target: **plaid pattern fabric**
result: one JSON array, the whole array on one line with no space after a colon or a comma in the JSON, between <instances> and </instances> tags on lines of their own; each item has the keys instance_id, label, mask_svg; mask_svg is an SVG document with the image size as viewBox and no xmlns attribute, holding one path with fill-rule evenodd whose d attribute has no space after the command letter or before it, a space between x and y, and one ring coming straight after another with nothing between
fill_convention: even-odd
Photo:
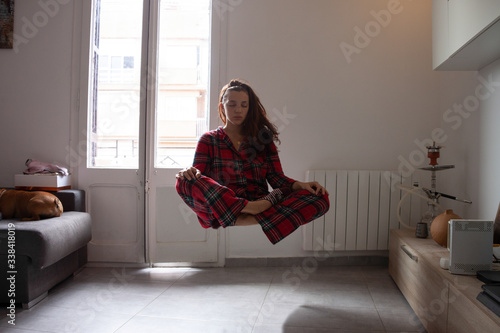
<instances>
[{"instance_id":1,"label":"plaid pattern fabric","mask_svg":"<svg viewBox=\"0 0 500 333\"><path fill-rule=\"evenodd\" d=\"M271 243L275 244L289 235L300 226L306 224L323 215L329 210L329 198L327 194L320 196L312 194L305 190L290 193L281 203L280 203L261 213L255 216Z\"/></svg>"},{"instance_id":2,"label":"plaid pattern fabric","mask_svg":"<svg viewBox=\"0 0 500 333\"><path fill-rule=\"evenodd\" d=\"M209 177L203 176L196 180L177 180L176 187L177 191L186 204L195 212L201 225L205 228L215 228L233 226L241 211L247 205L247 200L242 198L238 198L232 190L227 187L221 185Z\"/></svg>"},{"instance_id":3,"label":"plaid pattern fabric","mask_svg":"<svg viewBox=\"0 0 500 333\"><path fill-rule=\"evenodd\" d=\"M233 190L237 197L255 200L268 194L268 182L273 189L286 187L290 187L296 181L284 175L276 147L273 142L270 144L271 152L264 154L258 154L257 148L253 147L246 142L243 142L238 150L235 149L228 136L220 126L218 129L208 132L201 136L197 145L193 166L200 170L202 174Z\"/></svg>"},{"instance_id":4,"label":"plaid pattern fabric","mask_svg":"<svg viewBox=\"0 0 500 333\"><path fill-rule=\"evenodd\" d=\"M197 214L200 224L205 228L213 228L233 226L241 212L249 200L267 199L275 205L268 210L255 216L270 241L275 244L301 226L326 213L329 207L328 196L318 196L312 195L307 191L291 192L291 186L296 181L284 175L276 147L272 142L271 151L260 155L254 147L245 142L241 144L240 149L236 150L224 130L220 127L207 133L200 138L196 150L193 166L200 170L203 176L196 180L177 180L176 187L178 193L190 208ZM269 194L268 183L276 190Z\"/></svg>"}]
</instances>

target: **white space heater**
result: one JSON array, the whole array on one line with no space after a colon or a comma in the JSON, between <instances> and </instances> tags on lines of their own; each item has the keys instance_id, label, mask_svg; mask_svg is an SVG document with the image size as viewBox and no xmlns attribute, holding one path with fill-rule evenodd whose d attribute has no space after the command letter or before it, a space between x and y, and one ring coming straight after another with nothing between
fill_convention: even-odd
<instances>
[{"instance_id":1,"label":"white space heater","mask_svg":"<svg viewBox=\"0 0 500 333\"><path fill-rule=\"evenodd\" d=\"M449 221L449 248L450 254L449 269L452 274L474 275L480 270L491 270L492 266L493 250L493 221L481 220L457 219L453 219Z\"/></svg>"}]
</instances>

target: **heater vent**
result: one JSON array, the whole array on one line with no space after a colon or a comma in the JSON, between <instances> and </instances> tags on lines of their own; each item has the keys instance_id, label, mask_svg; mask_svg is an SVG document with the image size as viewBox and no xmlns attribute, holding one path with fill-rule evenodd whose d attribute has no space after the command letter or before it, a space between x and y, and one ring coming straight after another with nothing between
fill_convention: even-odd
<instances>
[{"instance_id":1,"label":"heater vent","mask_svg":"<svg viewBox=\"0 0 500 333\"><path fill-rule=\"evenodd\" d=\"M397 173L391 171L369 170L309 170L306 175L307 181L317 181L328 189L330 196L330 209L325 215L303 227L303 249L310 251L347 251L370 250L388 250L389 229L399 229L400 225L397 215L397 208L403 193L397 186L398 184L411 185L421 180L414 176L405 178ZM403 222L415 228L422 215L421 199L415 196L411 196L402 205L401 214Z\"/></svg>"},{"instance_id":2,"label":"heater vent","mask_svg":"<svg viewBox=\"0 0 500 333\"><path fill-rule=\"evenodd\" d=\"M455 263L453 266L455 270L460 271L466 272L470 272L472 274L478 271L483 270L490 270L491 266L492 265L482 264L471 264L459 263Z\"/></svg>"},{"instance_id":3,"label":"heater vent","mask_svg":"<svg viewBox=\"0 0 500 333\"><path fill-rule=\"evenodd\" d=\"M486 224L482 222L472 221L456 221L458 222L454 224L454 231L459 232L465 232L463 231L472 232L488 232L488 233L492 231L492 224Z\"/></svg>"}]
</instances>

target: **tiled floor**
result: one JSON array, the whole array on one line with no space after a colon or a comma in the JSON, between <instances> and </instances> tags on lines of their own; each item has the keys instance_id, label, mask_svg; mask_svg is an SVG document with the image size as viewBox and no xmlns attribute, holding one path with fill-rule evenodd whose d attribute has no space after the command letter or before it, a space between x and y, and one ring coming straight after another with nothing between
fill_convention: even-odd
<instances>
[{"instance_id":1,"label":"tiled floor","mask_svg":"<svg viewBox=\"0 0 500 333\"><path fill-rule=\"evenodd\" d=\"M150 269L86 268L79 274L53 289L43 301L29 310L17 309L15 326L10 325L7 318L0 319L0 331L12 333L33 332L135 332L226 332L230 333L319 332L353 333L370 332L426 332L388 274L386 266L340 266L315 268L305 265L301 267L296 265L291 267L213 268L158 268ZM5 318L5 307L2 314Z\"/></svg>"}]
</instances>

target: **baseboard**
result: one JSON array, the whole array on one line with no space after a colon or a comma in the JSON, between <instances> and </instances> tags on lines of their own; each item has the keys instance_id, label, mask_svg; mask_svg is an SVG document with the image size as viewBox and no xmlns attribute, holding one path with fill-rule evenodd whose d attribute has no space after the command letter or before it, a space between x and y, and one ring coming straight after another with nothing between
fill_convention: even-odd
<instances>
[{"instance_id":1,"label":"baseboard","mask_svg":"<svg viewBox=\"0 0 500 333\"><path fill-rule=\"evenodd\" d=\"M48 291L45 292L39 296L27 303L22 303L22 307L24 310L28 310L29 309L40 302L46 297L48 296Z\"/></svg>"}]
</instances>

